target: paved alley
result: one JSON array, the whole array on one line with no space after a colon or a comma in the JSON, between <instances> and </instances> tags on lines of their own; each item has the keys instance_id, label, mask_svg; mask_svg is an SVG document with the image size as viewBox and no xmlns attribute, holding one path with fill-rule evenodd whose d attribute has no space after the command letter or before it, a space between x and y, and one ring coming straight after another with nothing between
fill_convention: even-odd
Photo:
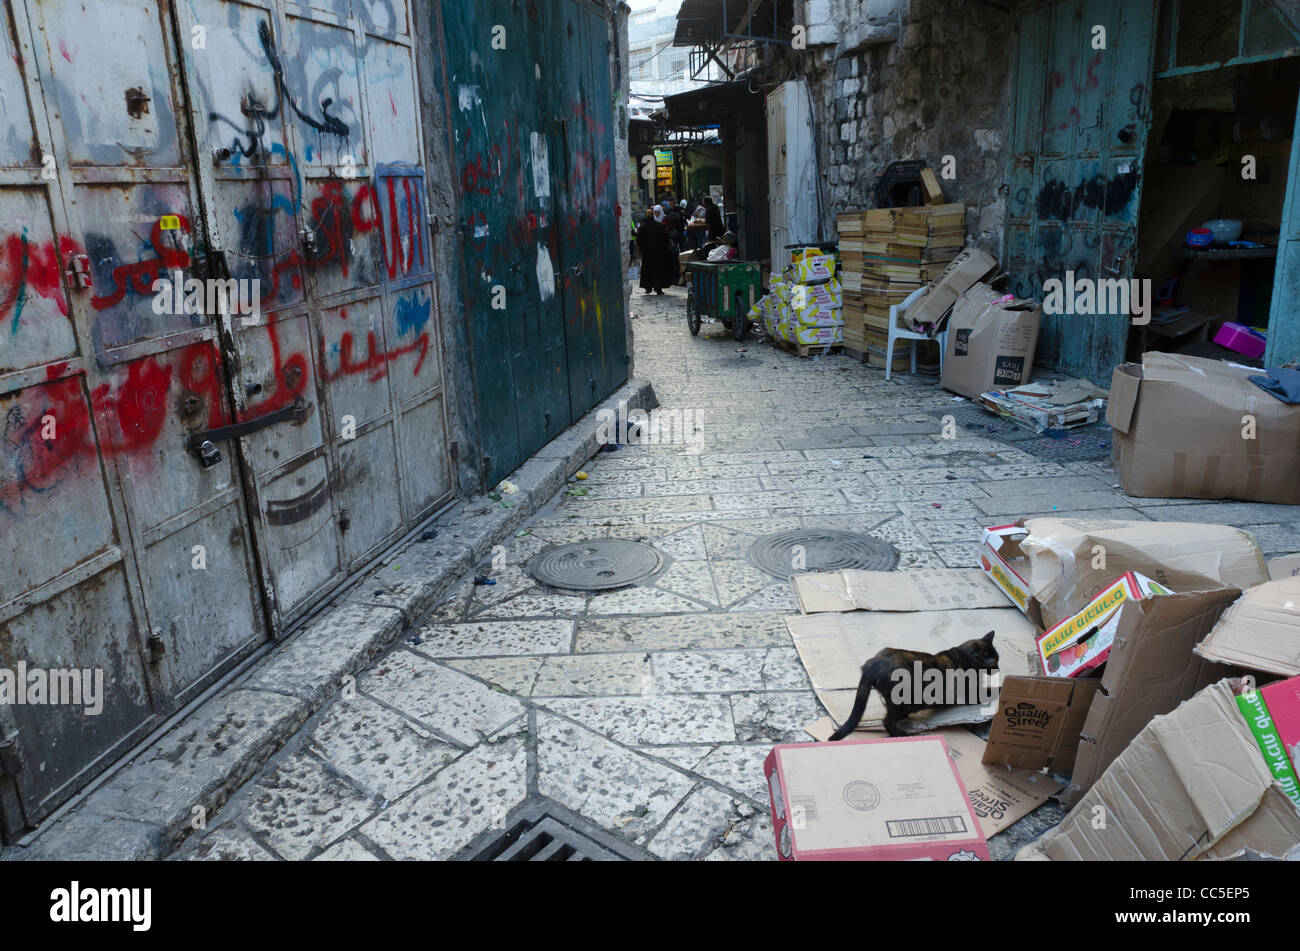
<instances>
[{"instance_id":1,"label":"paved alley","mask_svg":"<svg viewBox=\"0 0 1300 951\"><path fill-rule=\"evenodd\" d=\"M504 549L474 572L497 583L477 586L470 575L406 639L355 679L178 851L177 858L326 859L448 859L500 828L518 803L544 796L646 855L671 860L775 859L762 763L774 743L807 741L803 727L823 715L784 624L797 610L790 587L747 560L757 536L809 525L869 532L900 550L899 568L976 567L980 528L1043 512L1113 518L1225 522L1250 529L1267 555L1297 548L1296 508L1255 503L1128 499L1108 466L1108 436L1091 431L1044 452L1031 434L995 426L926 377L893 377L844 357L801 358L752 338L739 344L717 323L706 323L698 339L687 332L682 288L658 299L634 293L635 375L652 381L662 409L691 412L695 442L625 447L590 460L587 480L569 483ZM596 595L544 589L523 570L528 559L549 545L605 536L646 541L663 553L664 568L644 584ZM1007 857L1014 838L997 836L990 844L995 857Z\"/></svg>"}]
</instances>

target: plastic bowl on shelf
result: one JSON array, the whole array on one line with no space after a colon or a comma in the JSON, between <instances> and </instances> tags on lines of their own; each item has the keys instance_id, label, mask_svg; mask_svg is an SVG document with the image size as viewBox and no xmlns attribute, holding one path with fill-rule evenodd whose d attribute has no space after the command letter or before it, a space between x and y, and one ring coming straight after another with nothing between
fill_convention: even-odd
<instances>
[{"instance_id":1,"label":"plastic bowl on shelf","mask_svg":"<svg viewBox=\"0 0 1300 951\"><path fill-rule=\"evenodd\" d=\"M1212 232L1214 243L1224 245L1237 240L1242 236L1243 222L1239 219L1214 219L1204 223L1202 227Z\"/></svg>"}]
</instances>

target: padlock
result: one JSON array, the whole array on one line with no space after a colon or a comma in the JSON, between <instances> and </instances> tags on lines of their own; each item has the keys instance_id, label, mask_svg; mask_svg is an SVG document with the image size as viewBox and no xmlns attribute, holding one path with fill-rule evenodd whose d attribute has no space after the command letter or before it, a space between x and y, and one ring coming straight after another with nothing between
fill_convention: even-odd
<instances>
[{"instance_id":1,"label":"padlock","mask_svg":"<svg viewBox=\"0 0 1300 951\"><path fill-rule=\"evenodd\" d=\"M196 451L200 462L203 468L210 468L220 463L223 457L212 441L204 440L199 446Z\"/></svg>"}]
</instances>

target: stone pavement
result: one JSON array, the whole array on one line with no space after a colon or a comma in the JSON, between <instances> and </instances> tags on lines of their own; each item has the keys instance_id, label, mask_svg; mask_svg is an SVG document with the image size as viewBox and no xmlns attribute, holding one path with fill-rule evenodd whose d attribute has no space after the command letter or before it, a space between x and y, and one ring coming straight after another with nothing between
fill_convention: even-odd
<instances>
[{"instance_id":1,"label":"stone pavement","mask_svg":"<svg viewBox=\"0 0 1300 951\"><path fill-rule=\"evenodd\" d=\"M633 297L637 374L653 381L662 410L690 410L698 428L696 444L626 446L591 460L588 479L566 487L477 573L497 582L476 587L470 574L400 644L349 683L177 853L176 858L446 859L503 827L510 809L536 796L551 799L650 856L666 859L774 859L762 762L773 743L807 741L803 727L822 714L783 622L797 611L790 588L749 564L747 552L757 535L804 526L848 528L884 537L902 552L899 568L976 566L980 527L1040 513L1229 523L1249 528L1269 555L1295 549L1300 511L1287 506L1129 499L1105 461L1049 462L968 425L942 440L940 417L955 405L931 378L894 377L839 356L804 360L753 339L737 345L720 325L707 323L697 339L686 330L682 290L660 298ZM602 536L645 540L665 555L665 568L644 584L598 595L543 589L522 570L527 559L548 545ZM1002 858L1062 815L1051 803L990 843Z\"/></svg>"}]
</instances>

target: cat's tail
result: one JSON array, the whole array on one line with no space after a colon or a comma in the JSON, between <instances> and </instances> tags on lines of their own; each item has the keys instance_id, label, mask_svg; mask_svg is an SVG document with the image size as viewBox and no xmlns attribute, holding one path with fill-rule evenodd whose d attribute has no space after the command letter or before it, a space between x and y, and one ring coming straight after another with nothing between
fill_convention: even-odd
<instances>
[{"instance_id":1,"label":"cat's tail","mask_svg":"<svg viewBox=\"0 0 1300 951\"><path fill-rule=\"evenodd\" d=\"M830 736L829 741L838 741L847 736L855 730L863 715L872 689L872 685L864 673L858 689L854 705L848 717L842 725Z\"/></svg>"}]
</instances>

